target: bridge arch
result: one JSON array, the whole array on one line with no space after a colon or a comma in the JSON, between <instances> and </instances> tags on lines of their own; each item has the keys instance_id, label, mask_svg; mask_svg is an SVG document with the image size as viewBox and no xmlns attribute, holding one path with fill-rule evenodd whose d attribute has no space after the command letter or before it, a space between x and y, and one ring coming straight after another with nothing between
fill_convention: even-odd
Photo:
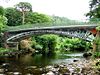
<instances>
[{"instance_id":1,"label":"bridge arch","mask_svg":"<svg viewBox=\"0 0 100 75\"><path fill-rule=\"evenodd\" d=\"M68 31L70 30L65 31L53 30L37 30L33 31L29 31L20 33L12 36L7 39L6 42L14 42L19 41L26 38L28 36L38 35L49 34L55 34L64 36L73 37L79 38L87 41L92 41L94 38L93 34L89 31L78 31L80 30L74 31ZM91 37L90 38L90 36L91 36Z\"/></svg>"}]
</instances>

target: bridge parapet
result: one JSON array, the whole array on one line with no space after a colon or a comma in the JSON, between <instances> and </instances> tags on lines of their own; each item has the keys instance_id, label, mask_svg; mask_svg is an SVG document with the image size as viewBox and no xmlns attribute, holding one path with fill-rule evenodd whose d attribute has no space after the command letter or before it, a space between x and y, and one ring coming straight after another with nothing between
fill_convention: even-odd
<instances>
[{"instance_id":1,"label":"bridge parapet","mask_svg":"<svg viewBox=\"0 0 100 75\"><path fill-rule=\"evenodd\" d=\"M44 29L42 30L47 29L56 29L54 30L59 29L71 29L76 28L76 29L80 28L91 29L97 27L95 26L99 26L96 24L92 24L78 25L64 25L66 24L60 25L41 25L41 23L38 27L38 25L33 26L35 25L24 25L20 26L8 27L7 31L12 32L16 31L14 32L23 31L35 30L39 30Z\"/></svg>"}]
</instances>

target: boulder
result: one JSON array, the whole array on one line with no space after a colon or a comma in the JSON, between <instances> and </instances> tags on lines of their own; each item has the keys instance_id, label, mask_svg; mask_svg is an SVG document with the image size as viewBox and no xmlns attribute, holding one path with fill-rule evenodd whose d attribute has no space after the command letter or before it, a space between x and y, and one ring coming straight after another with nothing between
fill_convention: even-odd
<instances>
[{"instance_id":1,"label":"boulder","mask_svg":"<svg viewBox=\"0 0 100 75\"><path fill-rule=\"evenodd\" d=\"M33 53L34 51L35 53L35 48L34 50L31 46L31 44L29 40L21 40L20 43L20 49L23 50L27 50Z\"/></svg>"},{"instance_id":2,"label":"boulder","mask_svg":"<svg viewBox=\"0 0 100 75\"><path fill-rule=\"evenodd\" d=\"M92 55L92 53L87 52L83 54L83 57L87 59L89 59Z\"/></svg>"}]
</instances>

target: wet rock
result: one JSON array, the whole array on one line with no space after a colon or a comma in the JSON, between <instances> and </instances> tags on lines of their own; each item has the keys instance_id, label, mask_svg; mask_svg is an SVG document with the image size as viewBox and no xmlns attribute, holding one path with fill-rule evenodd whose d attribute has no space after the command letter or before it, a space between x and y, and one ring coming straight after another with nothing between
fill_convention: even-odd
<instances>
[{"instance_id":1,"label":"wet rock","mask_svg":"<svg viewBox=\"0 0 100 75\"><path fill-rule=\"evenodd\" d=\"M29 73L28 73L25 75L34 75Z\"/></svg>"},{"instance_id":2,"label":"wet rock","mask_svg":"<svg viewBox=\"0 0 100 75\"><path fill-rule=\"evenodd\" d=\"M8 63L3 63L1 67L2 68L9 68L10 66L10 64Z\"/></svg>"},{"instance_id":3,"label":"wet rock","mask_svg":"<svg viewBox=\"0 0 100 75\"><path fill-rule=\"evenodd\" d=\"M75 59L75 60L72 61L75 62L80 61L78 60Z\"/></svg>"},{"instance_id":4,"label":"wet rock","mask_svg":"<svg viewBox=\"0 0 100 75\"><path fill-rule=\"evenodd\" d=\"M87 52L83 54L83 57L87 59L91 59L90 58L92 55L92 53L88 52Z\"/></svg>"},{"instance_id":5,"label":"wet rock","mask_svg":"<svg viewBox=\"0 0 100 75\"><path fill-rule=\"evenodd\" d=\"M59 66L60 68L64 68L64 65L60 64Z\"/></svg>"},{"instance_id":6,"label":"wet rock","mask_svg":"<svg viewBox=\"0 0 100 75\"><path fill-rule=\"evenodd\" d=\"M4 71L4 69L0 69L0 73L3 73Z\"/></svg>"},{"instance_id":7,"label":"wet rock","mask_svg":"<svg viewBox=\"0 0 100 75\"><path fill-rule=\"evenodd\" d=\"M56 75L51 71L50 71L45 75Z\"/></svg>"},{"instance_id":8,"label":"wet rock","mask_svg":"<svg viewBox=\"0 0 100 75\"><path fill-rule=\"evenodd\" d=\"M52 68L48 71L51 71L55 73L57 73L59 70L59 68Z\"/></svg>"},{"instance_id":9,"label":"wet rock","mask_svg":"<svg viewBox=\"0 0 100 75\"><path fill-rule=\"evenodd\" d=\"M0 73L0 75L5 75L7 74Z\"/></svg>"},{"instance_id":10,"label":"wet rock","mask_svg":"<svg viewBox=\"0 0 100 75\"><path fill-rule=\"evenodd\" d=\"M38 67L36 66L28 66L27 69L32 68L34 69Z\"/></svg>"},{"instance_id":11,"label":"wet rock","mask_svg":"<svg viewBox=\"0 0 100 75\"><path fill-rule=\"evenodd\" d=\"M53 68L55 67L51 66L46 66L46 71L49 71Z\"/></svg>"},{"instance_id":12,"label":"wet rock","mask_svg":"<svg viewBox=\"0 0 100 75\"><path fill-rule=\"evenodd\" d=\"M98 66L100 65L100 60L98 63L97 61L95 65Z\"/></svg>"},{"instance_id":13,"label":"wet rock","mask_svg":"<svg viewBox=\"0 0 100 75\"><path fill-rule=\"evenodd\" d=\"M13 72L8 72L5 74L9 75L13 75Z\"/></svg>"},{"instance_id":14,"label":"wet rock","mask_svg":"<svg viewBox=\"0 0 100 75\"><path fill-rule=\"evenodd\" d=\"M92 74L93 75L93 70L94 69L90 68L85 67L84 69L83 67L81 73L84 74L88 75L86 74Z\"/></svg>"},{"instance_id":15,"label":"wet rock","mask_svg":"<svg viewBox=\"0 0 100 75\"><path fill-rule=\"evenodd\" d=\"M66 67L62 67L64 68L60 68L59 71L61 74L70 73L69 69Z\"/></svg>"},{"instance_id":16,"label":"wet rock","mask_svg":"<svg viewBox=\"0 0 100 75\"><path fill-rule=\"evenodd\" d=\"M47 74L43 74L41 75L45 75Z\"/></svg>"},{"instance_id":17,"label":"wet rock","mask_svg":"<svg viewBox=\"0 0 100 75\"><path fill-rule=\"evenodd\" d=\"M76 71L74 72L78 74L81 73L82 69L81 68L77 68L73 71Z\"/></svg>"},{"instance_id":18,"label":"wet rock","mask_svg":"<svg viewBox=\"0 0 100 75\"><path fill-rule=\"evenodd\" d=\"M23 75L19 72L13 72L13 75Z\"/></svg>"},{"instance_id":19,"label":"wet rock","mask_svg":"<svg viewBox=\"0 0 100 75\"><path fill-rule=\"evenodd\" d=\"M5 74L10 75L22 75L22 73L18 72L8 72Z\"/></svg>"},{"instance_id":20,"label":"wet rock","mask_svg":"<svg viewBox=\"0 0 100 75\"><path fill-rule=\"evenodd\" d=\"M43 69L44 68L37 68L37 66L30 66L26 68L25 67L25 72L29 73L30 74L38 74L36 75L41 74L44 72Z\"/></svg>"},{"instance_id":21,"label":"wet rock","mask_svg":"<svg viewBox=\"0 0 100 75\"><path fill-rule=\"evenodd\" d=\"M54 68L59 68L59 65L58 64L54 64Z\"/></svg>"},{"instance_id":22,"label":"wet rock","mask_svg":"<svg viewBox=\"0 0 100 75\"><path fill-rule=\"evenodd\" d=\"M33 70L37 68L36 66L29 66L25 68L25 71L29 71L28 72Z\"/></svg>"}]
</instances>

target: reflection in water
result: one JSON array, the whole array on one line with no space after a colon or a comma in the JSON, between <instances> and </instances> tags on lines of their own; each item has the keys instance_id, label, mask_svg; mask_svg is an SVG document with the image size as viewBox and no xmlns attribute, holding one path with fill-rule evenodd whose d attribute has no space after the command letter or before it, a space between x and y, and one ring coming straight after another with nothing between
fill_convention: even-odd
<instances>
[{"instance_id":1,"label":"reflection in water","mask_svg":"<svg viewBox=\"0 0 100 75\"><path fill-rule=\"evenodd\" d=\"M46 56L43 56L40 54L33 56L30 55L30 54L20 57L19 60L20 63L24 63L25 65L30 66L30 65L33 66L33 65L38 66L43 66L41 67L48 65L55 64L59 64L63 62L68 63L70 63L75 59L81 60L79 59L82 57L82 53L74 53L76 54L65 54L61 55L63 54L53 55L48 56L50 57ZM72 57L70 56L72 55ZM74 58L74 56L75 56L75 57ZM69 59L69 57L70 57L70 58ZM76 59L76 57L77 57L77 58Z\"/></svg>"},{"instance_id":2,"label":"reflection in water","mask_svg":"<svg viewBox=\"0 0 100 75\"><path fill-rule=\"evenodd\" d=\"M35 55L33 56L29 54L21 56L20 57L19 59L11 58L0 58L0 64L5 63L10 63L19 64L17 65L22 64L23 64L27 66L35 66L33 65L38 66L43 66L41 67L48 65L58 63L56 64L64 62L67 63L69 63L73 61L75 59L81 60L80 59L81 56L82 58L82 53L76 53L74 54L59 54L55 55L43 56L41 54Z\"/></svg>"},{"instance_id":3,"label":"reflection in water","mask_svg":"<svg viewBox=\"0 0 100 75\"><path fill-rule=\"evenodd\" d=\"M79 53L76 54L65 54L52 55L48 57L49 56L43 56L40 54L32 56L30 54L22 56L21 55L19 59L11 58L0 58L0 64L5 63L10 63L18 65L21 64L22 65L23 64L27 66L35 66L33 65L38 66L43 66L41 67L52 64L54 64L58 63L56 64L64 62L67 63L69 63L73 61L74 59L78 59L79 60L82 55L82 52L81 54ZM78 58L73 57L73 55L78 56ZM72 57L70 56L72 55ZM70 58L69 59L69 57L70 57Z\"/></svg>"},{"instance_id":4,"label":"reflection in water","mask_svg":"<svg viewBox=\"0 0 100 75\"><path fill-rule=\"evenodd\" d=\"M53 59L54 59L56 58L46 56L42 56L41 54L33 56L29 55L26 55L22 57L19 58L19 61L23 63L28 66L32 65L39 66L43 66L50 65Z\"/></svg>"}]
</instances>

